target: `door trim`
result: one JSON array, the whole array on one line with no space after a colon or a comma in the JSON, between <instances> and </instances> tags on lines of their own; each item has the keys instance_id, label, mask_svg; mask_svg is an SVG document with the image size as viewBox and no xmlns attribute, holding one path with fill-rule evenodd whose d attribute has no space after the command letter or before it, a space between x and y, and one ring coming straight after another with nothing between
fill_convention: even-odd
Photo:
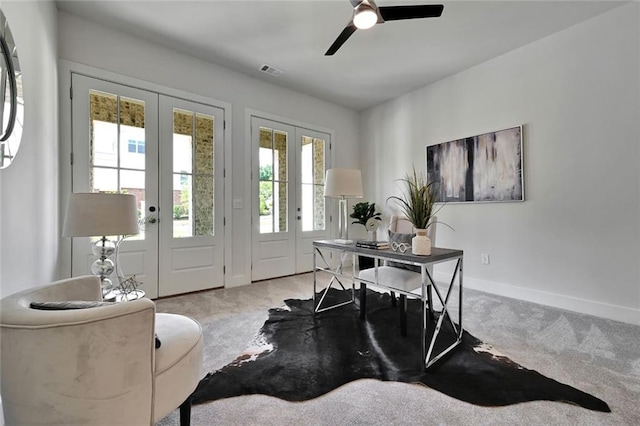
<instances>
[{"instance_id":1,"label":"door trim","mask_svg":"<svg viewBox=\"0 0 640 426\"><path fill-rule=\"evenodd\" d=\"M158 293L160 297L183 293L224 287L225 242L224 237L224 216L214 208L224 202L224 176L224 153L219 151L224 149L222 136L224 129L224 109L163 95L160 95L158 104L159 118L160 171L159 178L160 187L159 200L160 213L159 256L159 278ZM184 238L174 236L173 203L176 152L174 143L175 133L175 109L179 109L191 114L193 121L191 148L192 161L190 173L192 178L199 174L194 162L197 155L192 151L198 145L197 141L195 120L198 115L211 116L213 125L213 150L214 154L213 175L214 186L213 191L214 218L213 225L213 235L194 235ZM193 178L190 194L196 194L196 182ZM196 209L193 209L191 219L195 222ZM182 257L182 267L177 266Z\"/></svg>"},{"instance_id":2,"label":"door trim","mask_svg":"<svg viewBox=\"0 0 640 426\"><path fill-rule=\"evenodd\" d=\"M224 276L225 288L229 282L232 271L232 265L229 260L232 256L232 232L233 228L232 209L232 187L231 183L233 174L232 165L232 107L231 103L181 90L172 88L64 59L58 59L59 116L59 135L60 139L59 150L59 189L58 198L59 202L58 221L59 230L62 230L65 214L67 197L72 190L72 167L70 162L73 143L71 113L72 107L70 95L71 91L71 77L72 73L78 74L177 98L208 105L223 109L225 120L223 132L224 144L224 167L225 171L224 186L224 215L226 222L224 226L225 264L227 272ZM59 244L58 279L72 277L71 260L72 256L71 239L60 237Z\"/></svg>"},{"instance_id":3,"label":"door trim","mask_svg":"<svg viewBox=\"0 0 640 426\"><path fill-rule=\"evenodd\" d=\"M245 115L244 119L245 127L245 151L244 155L245 163L245 170L252 171L253 161L253 149L251 127L252 117L278 122L287 125L311 130L324 133L330 135L332 146L336 141L335 134L335 130L323 126L288 118L274 114L251 108L245 108ZM234 280L231 286L240 286L251 282L252 272L251 267L253 252L249 256L245 256L243 260L244 261L243 270L247 272L247 276L236 276L232 277ZM252 202L252 188L251 176L246 177L250 181L244 185L244 190L243 199ZM244 223L251 223L252 215L252 209L245 206L243 217ZM245 247L253 247L253 230L251 229L245 236ZM329 151L329 161L331 165L335 164L335 150L331 147ZM334 210L333 200L329 200L326 211L333 212ZM330 236L335 234L333 223L330 223L328 232Z\"/></svg>"}]
</instances>

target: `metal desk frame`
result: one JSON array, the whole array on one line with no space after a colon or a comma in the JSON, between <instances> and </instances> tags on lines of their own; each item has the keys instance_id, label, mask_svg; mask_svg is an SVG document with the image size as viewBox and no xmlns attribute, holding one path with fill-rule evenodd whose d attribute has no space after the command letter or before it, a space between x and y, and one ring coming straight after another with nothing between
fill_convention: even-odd
<instances>
[{"instance_id":1,"label":"metal desk frame","mask_svg":"<svg viewBox=\"0 0 640 426\"><path fill-rule=\"evenodd\" d=\"M340 244L329 240L313 241L313 298L314 314L319 313L355 302L355 282L366 285L372 285L415 298L419 297L422 303L422 321L421 340L422 356L425 371L461 343L463 334L462 322L463 274L463 250L448 249L433 247L431 256L419 256L408 253L395 252L389 249L372 249L357 247L353 244ZM385 260L419 266L421 271L421 292L419 296L405 290L378 283L378 270L380 261ZM440 292L426 266L449 261L456 261L456 266L452 277L445 294ZM351 300L340 302L330 306L322 306L329 289L337 283L344 291L346 287L340 279L351 280ZM439 335L445 316L456 333L456 339L452 344L437 354L433 354L435 343ZM360 279L356 274L355 255L374 258L375 277L374 281ZM429 318L433 313L432 298L433 289L443 307L437 320L434 332L427 346ZM458 324L454 323L448 312L448 303L457 278L459 288L458 307ZM325 272L331 275L330 281L317 302L317 272ZM332 268L322 250L339 253L339 261L336 267ZM352 261L351 274L345 273L342 266L350 254ZM318 266L317 260L319 256L325 266ZM364 311L361 311L361 318L364 318Z\"/></svg>"}]
</instances>

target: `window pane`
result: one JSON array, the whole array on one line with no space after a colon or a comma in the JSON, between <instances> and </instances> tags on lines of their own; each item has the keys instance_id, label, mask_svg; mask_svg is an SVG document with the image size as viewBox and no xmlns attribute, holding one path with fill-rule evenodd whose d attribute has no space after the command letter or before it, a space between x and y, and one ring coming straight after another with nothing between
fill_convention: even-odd
<instances>
[{"instance_id":1,"label":"window pane","mask_svg":"<svg viewBox=\"0 0 640 426\"><path fill-rule=\"evenodd\" d=\"M275 163L274 168L274 180L278 180L285 183L288 179L287 163L288 153L288 145L287 134L282 132L274 131L274 159Z\"/></svg>"},{"instance_id":2,"label":"window pane","mask_svg":"<svg viewBox=\"0 0 640 426\"><path fill-rule=\"evenodd\" d=\"M287 201L288 175L287 167L288 145L287 134L283 132L274 131L274 162L275 160L273 175L274 173L274 205L273 209L274 217L274 227L277 232L287 232L288 228L288 205Z\"/></svg>"},{"instance_id":3,"label":"window pane","mask_svg":"<svg viewBox=\"0 0 640 426\"><path fill-rule=\"evenodd\" d=\"M214 117L202 114L196 114L196 120L195 139L196 143L195 150L195 166L196 173L195 177L194 200L194 213L195 227L194 232L195 236L213 236L215 232L214 222L215 224L214 196L215 196L214 165Z\"/></svg>"},{"instance_id":4,"label":"window pane","mask_svg":"<svg viewBox=\"0 0 640 426\"><path fill-rule=\"evenodd\" d=\"M95 91L90 91L90 129L91 134L90 141L90 164L97 166L117 167L117 155L118 151L117 142L117 120L118 112L116 95Z\"/></svg>"},{"instance_id":5,"label":"window pane","mask_svg":"<svg viewBox=\"0 0 640 426\"><path fill-rule=\"evenodd\" d=\"M324 185L314 185L314 207L313 211L314 213L313 222L314 220L313 230L325 230L325 204L324 189Z\"/></svg>"},{"instance_id":6,"label":"window pane","mask_svg":"<svg viewBox=\"0 0 640 426\"><path fill-rule=\"evenodd\" d=\"M302 198L302 208L300 213L302 222L302 231L313 231L313 208L309 208L313 206L313 185L307 184L302 184L301 188Z\"/></svg>"},{"instance_id":7,"label":"window pane","mask_svg":"<svg viewBox=\"0 0 640 426\"><path fill-rule=\"evenodd\" d=\"M313 169L314 173L314 183L317 184L324 185L325 171L325 141L321 139L313 139L313 151L314 165Z\"/></svg>"},{"instance_id":8,"label":"window pane","mask_svg":"<svg viewBox=\"0 0 640 426\"><path fill-rule=\"evenodd\" d=\"M302 231L316 231L325 229L324 190L325 160L325 140L303 136L301 140L301 170L302 194L301 207Z\"/></svg>"},{"instance_id":9,"label":"window pane","mask_svg":"<svg viewBox=\"0 0 640 426\"><path fill-rule=\"evenodd\" d=\"M196 121L196 147L195 151L196 161L195 160L196 173L201 174L214 175L214 117L201 114L197 114Z\"/></svg>"},{"instance_id":10,"label":"window pane","mask_svg":"<svg viewBox=\"0 0 640 426\"><path fill-rule=\"evenodd\" d=\"M213 176L202 176L196 175L195 180L195 185L193 197L194 203L194 222L195 220L194 233L195 236L214 236L214 181Z\"/></svg>"},{"instance_id":11,"label":"window pane","mask_svg":"<svg viewBox=\"0 0 640 426\"><path fill-rule=\"evenodd\" d=\"M144 200L145 184L145 171L138 171L120 170L120 185L119 192L128 194L132 194L136 196L137 200Z\"/></svg>"},{"instance_id":12,"label":"window pane","mask_svg":"<svg viewBox=\"0 0 640 426\"><path fill-rule=\"evenodd\" d=\"M312 183L314 174L313 171L313 148L312 139L309 137L303 136L301 142L301 184L307 184Z\"/></svg>"},{"instance_id":13,"label":"window pane","mask_svg":"<svg viewBox=\"0 0 640 426\"><path fill-rule=\"evenodd\" d=\"M91 133L90 142L90 191L95 192L118 192L132 194L136 196L139 217L143 217L145 210L145 115L145 103L139 100L121 97L112 94L91 90L89 94L90 100ZM139 234L128 239L144 239L144 227L141 227Z\"/></svg>"},{"instance_id":14,"label":"window pane","mask_svg":"<svg viewBox=\"0 0 640 426\"><path fill-rule=\"evenodd\" d=\"M111 169L95 167L91 168L90 187L90 192L118 192L118 169Z\"/></svg>"},{"instance_id":15,"label":"window pane","mask_svg":"<svg viewBox=\"0 0 640 426\"><path fill-rule=\"evenodd\" d=\"M120 187L119 192L126 194L131 194L135 196L137 201L138 215L139 218L144 218L146 202L145 201L145 171L138 171L120 170ZM134 236L128 237L128 240L137 240L144 239L145 226L155 226L151 224L147 224L140 227L140 233Z\"/></svg>"},{"instance_id":16,"label":"window pane","mask_svg":"<svg viewBox=\"0 0 640 426\"><path fill-rule=\"evenodd\" d=\"M286 232L288 227L288 219L287 192L288 182L287 167L288 133L261 127L259 145L259 201L260 233Z\"/></svg>"},{"instance_id":17,"label":"window pane","mask_svg":"<svg viewBox=\"0 0 640 426\"><path fill-rule=\"evenodd\" d=\"M260 228L260 233L270 233L274 232L273 217L273 182L269 179L268 181L259 181L259 206Z\"/></svg>"},{"instance_id":18,"label":"window pane","mask_svg":"<svg viewBox=\"0 0 640 426\"><path fill-rule=\"evenodd\" d=\"M313 222L313 230L317 231L325 229L325 209L324 182L326 169L325 168L325 148L326 144L323 139L313 138L313 167L314 179Z\"/></svg>"},{"instance_id":19,"label":"window pane","mask_svg":"<svg viewBox=\"0 0 640 426\"><path fill-rule=\"evenodd\" d=\"M277 231L275 232L287 232L288 227L287 204L287 189L288 185L286 183L278 182L274 182L274 204L273 209L274 221L274 227Z\"/></svg>"},{"instance_id":20,"label":"window pane","mask_svg":"<svg viewBox=\"0 0 640 426\"><path fill-rule=\"evenodd\" d=\"M145 170L145 155L139 154L137 148L139 144L144 144L145 138L145 104L143 101L121 97L120 100L120 117L119 121L120 125L120 167L141 170ZM135 148L133 152L129 152L129 141L134 140Z\"/></svg>"},{"instance_id":21,"label":"window pane","mask_svg":"<svg viewBox=\"0 0 640 426\"><path fill-rule=\"evenodd\" d=\"M260 132L259 147L261 148L265 148L269 150L273 150L273 130L268 128L260 127Z\"/></svg>"},{"instance_id":22,"label":"window pane","mask_svg":"<svg viewBox=\"0 0 640 426\"><path fill-rule=\"evenodd\" d=\"M174 173L173 198L173 238L193 237L191 214L192 208L191 190L192 188L192 179L190 175L186 174L178 174Z\"/></svg>"},{"instance_id":23,"label":"window pane","mask_svg":"<svg viewBox=\"0 0 640 426\"><path fill-rule=\"evenodd\" d=\"M193 112L176 109L174 109L173 142L173 171L176 173L192 173L192 156L193 150L192 143L194 134L193 123L194 116Z\"/></svg>"},{"instance_id":24,"label":"window pane","mask_svg":"<svg viewBox=\"0 0 640 426\"><path fill-rule=\"evenodd\" d=\"M214 117L174 108L173 161L174 182L173 186L174 194L173 216L174 220L174 238L179 238L203 236L213 236L215 231L215 222L214 201L215 197L214 172Z\"/></svg>"}]
</instances>

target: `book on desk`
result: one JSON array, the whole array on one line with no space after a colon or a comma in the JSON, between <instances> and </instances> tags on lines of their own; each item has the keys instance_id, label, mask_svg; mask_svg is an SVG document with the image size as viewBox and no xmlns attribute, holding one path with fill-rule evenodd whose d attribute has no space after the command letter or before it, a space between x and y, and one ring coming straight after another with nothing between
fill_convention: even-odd
<instances>
[{"instance_id":1,"label":"book on desk","mask_svg":"<svg viewBox=\"0 0 640 426\"><path fill-rule=\"evenodd\" d=\"M355 245L357 247L375 249L388 249L390 246L388 241L363 240L357 240Z\"/></svg>"}]
</instances>

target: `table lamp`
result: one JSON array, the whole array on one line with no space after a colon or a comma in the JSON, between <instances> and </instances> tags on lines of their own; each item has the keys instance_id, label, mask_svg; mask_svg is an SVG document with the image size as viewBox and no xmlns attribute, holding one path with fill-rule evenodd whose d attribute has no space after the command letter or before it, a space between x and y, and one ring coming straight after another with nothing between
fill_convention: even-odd
<instances>
[{"instance_id":1,"label":"table lamp","mask_svg":"<svg viewBox=\"0 0 640 426\"><path fill-rule=\"evenodd\" d=\"M93 244L92 253L99 258L91 265L91 272L100 277L102 292L105 300L113 288L113 284L108 277L114 272L114 263L108 258L116 249L116 243L106 237L111 236L121 236L139 233L137 204L135 195L112 193L70 193L68 201L62 236L70 237L93 237L97 236L102 237Z\"/></svg>"},{"instance_id":2,"label":"table lamp","mask_svg":"<svg viewBox=\"0 0 640 426\"><path fill-rule=\"evenodd\" d=\"M339 238L333 241L340 244L350 244L354 242L348 239L347 199L363 198L363 192L361 171L358 169L335 168L333 169L328 169L326 173L324 192L324 197L339 198Z\"/></svg>"}]
</instances>

